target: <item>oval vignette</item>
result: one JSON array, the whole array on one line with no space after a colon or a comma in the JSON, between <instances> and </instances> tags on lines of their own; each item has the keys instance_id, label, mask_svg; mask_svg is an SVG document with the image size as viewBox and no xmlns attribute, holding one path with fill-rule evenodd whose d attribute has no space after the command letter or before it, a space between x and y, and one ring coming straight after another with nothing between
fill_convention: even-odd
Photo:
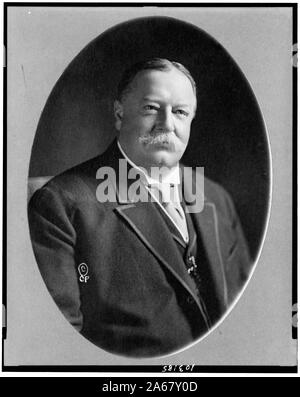
<instances>
[{"instance_id":1,"label":"oval vignette","mask_svg":"<svg viewBox=\"0 0 300 397\"><path fill-rule=\"evenodd\" d=\"M197 97L198 105L197 114L192 126L189 144L182 160L188 166L204 166L206 176L224 187L232 197L248 243L253 266L248 279L232 304L211 330L192 343L198 343L218 326L230 312L242 294L252 275L259 257L266 231L270 207L271 167L271 158L266 127L255 96L245 76L231 56L215 39L198 27L174 18L160 17L145 17L131 20L117 25L101 34L84 48L69 65L58 80L49 96L39 121L33 145L29 170L29 195L47 179L104 152L116 136L114 127L113 106L117 84L124 70L135 62L156 57L165 58L179 62L186 66L196 81L198 90ZM176 353L192 345L188 344L171 353Z\"/></svg>"}]
</instances>

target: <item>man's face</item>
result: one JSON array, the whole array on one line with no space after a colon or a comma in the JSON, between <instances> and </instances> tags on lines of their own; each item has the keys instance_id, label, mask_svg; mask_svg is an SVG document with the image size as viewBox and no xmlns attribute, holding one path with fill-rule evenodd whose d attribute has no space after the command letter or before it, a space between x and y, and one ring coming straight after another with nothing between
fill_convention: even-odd
<instances>
[{"instance_id":1,"label":"man's face","mask_svg":"<svg viewBox=\"0 0 300 397\"><path fill-rule=\"evenodd\" d=\"M196 98L190 80L181 72L174 67L169 71L146 70L138 73L130 85L129 92L125 94L122 102L116 101L115 106L116 127L120 133L119 139L122 147L130 159L138 165L148 169L152 166L161 166L172 167L177 164L184 152L189 141L191 123L195 114L196 104Z\"/></svg>"}]
</instances>

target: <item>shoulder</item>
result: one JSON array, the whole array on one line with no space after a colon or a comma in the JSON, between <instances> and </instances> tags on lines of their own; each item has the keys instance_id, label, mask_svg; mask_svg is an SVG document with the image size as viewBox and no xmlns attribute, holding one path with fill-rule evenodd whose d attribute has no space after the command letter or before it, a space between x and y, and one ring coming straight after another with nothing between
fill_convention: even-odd
<instances>
[{"instance_id":1,"label":"shoulder","mask_svg":"<svg viewBox=\"0 0 300 397\"><path fill-rule=\"evenodd\" d=\"M215 202L231 200L230 196L226 189L219 183L216 182L209 178L205 177L204 178L204 194L207 201L210 201Z\"/></svg>"},{"instance_id":2,"label":"shoulder","mask_svg":"<svg viewBox=\"0 0 300 397\"><path fill-rule=\"evenodd\" d=\"M214 205L219 215L231 220L233 222L236 217L236 211L234 203L230 194L222 185L210 179L205 177L204 180L204 188L205 202Z\"/></svg>"},{"instance_id":3,"label":"shoulder","mask_svg":"<svg viewBox=\"0 0 300 397\"><path fill-rule=\"evenodd\" d=\"M190 185L190 182L192 182L193 190L195 189L198 194L201 194L204 200L204 205L208 205L213 206L217 213L219 217L231 222L236 218L236 212L231 195L227 191L221 184L216 182L209 178L204 175L202 167L186 167L181 163L181 172L182 172L185 185Z\"/></svg>"},{"instance_id":4,"label":"shoulder","mask_svg":"<svg viewBox=\"0 0 300 397\"><path fill-rule=\"evenodd\" d=\"M39 195L40 196L50 192L55 195L66 196L70 201L86 200L92 194L95 198L95 190L97 186L97 172L100 167L116 167L116 161L118 161L118 154L115 141L113 142L104 153L98 155L67 170L52 178L40 189L32 197Z\"/></svg>"},{"instance_id":5,"label":"shoulder","mask_svg":"<svg viewBox=\"0 0 300 397\"><path fill-rule=\"evenodd\" d=\"M58 195L65 197L72 201L74 199L84 193L87 189L89 185L95 183L97 169L97 165L100 164L99 156L91 159L73 167L53 177L45 184L32 195L31 202L34 198L38 197L41 199L49 194Z\"/></svg>"},{"instance_id":6,"label":"shoulder","mask_svg":"<svg viewBox=\"0 0 300 397\"><path fill-rule=\"evenodd\" d=\"M202 167L186 167L183 165L181 165L181 172L185 181L186 179L187 183L192 182L192 186L193 184L199 185L199 191L203 192L205 200L209 202L217 203L229 200L231 200L230 196L224 187L220 184L205 176L204 172Z\"/></svg>"},{"instance_id":7,"label":"shoulder","mask_svg":"<svg viewBox=\"0 0 300 397\"><path fill-rule=\"evenodd\" d=\"M227 221L233 222L236 217L236 213L235 206L231 197L227 190L219 183L203 175L202 170L193 169L192 173L194 176L197 175L196 180L196 184L202 184L197 190L203 192L204 204L209 206L213 206L217 213L220 218Z\"/></svg>"}]
</instances>

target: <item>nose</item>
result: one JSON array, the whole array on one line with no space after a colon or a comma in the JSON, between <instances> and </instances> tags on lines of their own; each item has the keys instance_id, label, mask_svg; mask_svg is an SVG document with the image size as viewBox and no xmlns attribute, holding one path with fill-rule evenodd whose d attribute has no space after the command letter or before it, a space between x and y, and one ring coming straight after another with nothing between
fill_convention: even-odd
<instances>
[{"instance_id":1,"label":"nose","mask_svg":"<svg viewBox=\"0 0 300 397\"><path fill-rule=\"evenodd\" d=\"M174 131L174 123L173 114L171 109L162 109L160 113L159 114L157 122L157 129L166 132L170 132Z\"/></svg>"}]
</instances>

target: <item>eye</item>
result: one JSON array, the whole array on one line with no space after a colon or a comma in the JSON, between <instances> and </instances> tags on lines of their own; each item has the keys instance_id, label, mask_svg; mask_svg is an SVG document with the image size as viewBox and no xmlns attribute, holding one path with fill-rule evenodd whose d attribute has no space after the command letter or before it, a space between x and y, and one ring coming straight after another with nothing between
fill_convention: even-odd
<instances>
[{"instance_id":1,"label":"eye","mask_svg":"<svg viewBox=\"0 0 300 397\"><path fill-rule=\"evenodd\" d=\"M177 109L172 113L176 113L175 114L180 116L187 117L189 116L189 113L186 111L182 109Z\"/></svg>"},{"instance_id":2,"label":"eye","mask_svg":"<svg viewBox=\"0 0 300 397\"><path fill-rule=\"evenodd\" d=\"M146 105L142 108L146 111L154 112L158 110L158 107L153 105Z\"/></svg>"}]
</instances>

